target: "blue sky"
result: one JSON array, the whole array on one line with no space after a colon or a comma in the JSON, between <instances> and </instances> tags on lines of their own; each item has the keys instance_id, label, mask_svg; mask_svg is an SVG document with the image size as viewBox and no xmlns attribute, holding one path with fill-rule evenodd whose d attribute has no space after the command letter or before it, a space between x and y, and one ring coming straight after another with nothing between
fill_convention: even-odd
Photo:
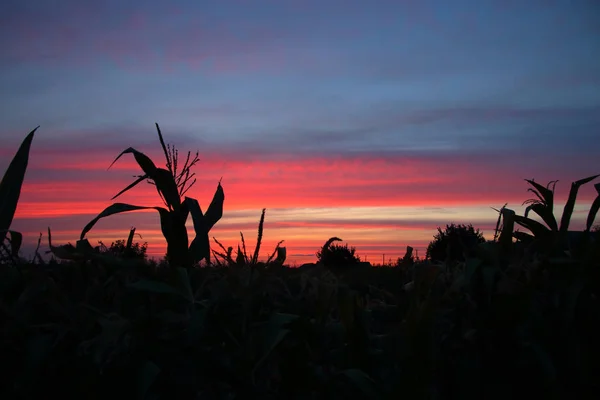
<instances>
[{"instance_id":1,"label":"blue sky","mask_svg":"<svg viewBox=\"0 0 600 400\"><path fill-rule=\"evenodd\" d=\"M368 163L380 158L452 165L466 178L459 186L463 192L472 192L466 176L484 171L506 182L507 197L527 196L522 178L575 180L598 172L600 106L600 3L593 0L465 1L251 0L219 1L106 1L100 2L4 0L0 6L0 138L3 142L1 168L8 164L8 155L30 129L42 125L31 153L36 160L27 177L32 182L84 182L92 175L100 179L105 169L90 170L49 168L66 158L88 153L107 162L127 146L156 149L153 123L158 121L168 137L183 149L199 149L215 179L229 171L230 183L247 174L250 163L267 172L266 162L279 161L268 175L286 179L290 160L303 160L325 167L333 162L341 180L360 177L362 188L390 167L374 167ZM304 185L328 184L330 173L304 180ZM428 199L427 180L412 183L418 195ZM453 190L437 184L441 205ZM373 189L389 194L390 180ZM333 192L324 208L341 203ZM216 171L216 159L223 159L229 167ZM337 192L349 208L347 192ZM23 201L35 201L27 189ZM241 187L231 187L232 193L244 193ZM294 193L310 189L298 185ZM95 204L107 199L90 197ZM399 187L398 198L407 191ZM435 225L423 230L434 233ZM257 201L245 208L256 209ZM359 199L356 205L370 205Z\"/></svg>"}]
</instances>

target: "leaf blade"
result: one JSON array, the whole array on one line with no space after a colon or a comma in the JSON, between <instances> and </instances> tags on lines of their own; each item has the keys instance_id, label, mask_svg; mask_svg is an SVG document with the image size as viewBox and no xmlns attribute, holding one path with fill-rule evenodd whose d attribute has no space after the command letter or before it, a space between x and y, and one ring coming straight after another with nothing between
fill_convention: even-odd
<instances>
[{"instance_id":1,"label":"leaf blade","mask_svg":"<svg viewBox=\"0 0 600 400\"><path fill-rule=\"evenodd\" d=\"M100 219L113 215L122 213L126 212L142 210L149 209L154 209L158 211L162 214L164 212L168 213L168 211L161 207L140 206L132 205L124 203L115 203L107 207L86 225L83 229L80 236L80 240L84 239L86 235Z\"/></svg>"},{"instance_id":2,"label":"leaf blade","mask_svg":"<svg viewBox=\"0 0 600 400\"><path fill-rule=\"evenodd\" d=\"M39 126L34 129L25 137L4 174L0 184L0 230L9 230L16 211L24 179L28 164L30 148L36 131ZM5 237L5 234L2 234L2 241Z\"/></svg>"}]
</instances>

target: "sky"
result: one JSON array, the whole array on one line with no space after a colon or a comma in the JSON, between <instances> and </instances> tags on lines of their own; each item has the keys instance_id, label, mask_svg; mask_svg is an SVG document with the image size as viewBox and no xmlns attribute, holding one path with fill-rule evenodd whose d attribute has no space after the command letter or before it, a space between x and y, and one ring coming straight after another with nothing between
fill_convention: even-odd
<instances>
[{"instance_id":1,"label":"sky","mask_svg":"<svg viewBox=\"0 0 600 400\"><path fill-rule=\"evenodd\" d=\"M39 125L12 230L25 234L24 252L33 250L42 231L42 250L47 250L47 227L52 229L53 244L75 243L84 225L112 202L110 198L131 182L139 170L130 156L107 170L114 157L130 146L151 156L157 164L165 164L154 125L157 121L167 141L183 153L199 151L197 182L188 193L207 208L220 178L226 195L224 215L210 233L226 246L238 246L240 230L253 250L262 207L267 209L261 258L267 257L279 240L285 240L290 263L314 262L316 250L330 237L339 236L364 259L374 262L401 257L409 244L423 255L438 226L450 223L471 223L491 239L497 216L492 207L508 206L522 213L522 201L531 198L525 178L544 183L558 178L557 197L562 206L571 182L600 172L600 3L596 0L318 0L205 0L143 1L5 0L0 3L0 171L4 171L25 135ZM102 219L87 236L93 245L125 238L134 225L154 257L166 251L156 212L136 212ZM140 205L162 205L154 189L145 183L120 197L119 201ZM596 191L591 183L581 190L572 226L581 227Z\"/></svg>"}]
</instances>

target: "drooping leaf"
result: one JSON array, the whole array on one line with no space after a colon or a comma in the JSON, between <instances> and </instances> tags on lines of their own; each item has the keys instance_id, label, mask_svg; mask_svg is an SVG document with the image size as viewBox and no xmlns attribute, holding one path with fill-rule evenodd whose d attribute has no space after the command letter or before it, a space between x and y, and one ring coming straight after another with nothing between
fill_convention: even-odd
<instances>
[{"instance_id":1,"label":"drooping leaf","mask_svg":"<svg viewBox=\"0 0 600 400\"><path fill-rule=\"evenodd\" d=\"M202 211L198 201L194 198L186 197L184 203L189 211L192 217L193 226L196 233L206 231L207 229L204 215Z\"/></svg>"},{"instance_id":2,"label":"drooping leaf","mask_svg":"<svg viewBox=\"0 0 600 400\"><path fill-rule=\"evenodd\" d=\"M516 231L518 232L514 232L513 235L515 238L516 239L526 243L532 241L534 238L534 236L525 232Z\"/></svg>"},{"instance_id":3,"label":"drooping leaf","mask_svg":"<svg viewBox=\"0 0 600 400\"><path fill-rule=\"evenodd\" d=\"M135 181L129 185L124 189L111 198L111 200L113 200L120 196L122 194L134 187L141 182L146 179L148 179L148 175L147 174L140 177Z\"/></svg>"},{"instance_id":4,"label":"drooping leaf","mask_svg":"<svg viewBox=\"0 0 600 400\"><path fill-rule=\"evenodd\" d=\"M175 179L170 171L166 169L162 168L157 168L155 174L153 178L157 188L160 192L168 205L168 207L178 212L181 206L181 201L178 188Z\"/></svg>"},{"instance_id":5,"label":"drooping leaf","mask_svg":"<svg viewBox=\"0 0 600 400\"><path fill-rule=\"evenodd\" d=\"M157 168L151 159L143 153L131 147L129 147L118 155L109 168L121 157L125 154L133 154L138 164L144 173L145 179L149 179L153 180L159 193L163 196L168 206L176 210L180 207L181 203L175 179L169 170L162 168ZM143 180L142 178L138 178L135 182L119 193L120 194L133 187Z\"/></svg>"},{"instance_id":6,"label":"drooping leaf","mask_svg":"<svg viewBox=\"0 0 600 400\"><path fill-rule=\"evenodd\" d=\"M0 231L5 231L9 230L16 210L21 191L22 185L28 164L29 154L32 141L35 133L39 126L28 134L21 144L6 171L0 183ZM2 234L1 239L4 240L6 234Z\"/></svg>"},{"instance_id":7,"label":"drooping leaf","mask_svg":"<svg viewBox=\"0 0 600 400\"><path fill-rule=\"evenodd\" d=\"M10 235L10 244L11 252L13 257L17 257L19 251L22 244L23 237L21 233L16 231L10 230L0 230L0 237L4 238L7 233L11 234Z\"/></svg>"},{"instance_id":8,"label":"drooping leaf","mask_svg":"<svg viewBox=\"0 0 600 400\"><path fill-rule=\"evenodd\" d=\"M537 195L539 192L540 201L542 201L553 211L553 203L554 195L553 191L541 185L533 180L525 179L528 183L534 187L538 191L532 190Z\"/></svg>"},{"instance_id":9,"label":"drooping leaf","mask_svg":"<svg viewBox=\"0 0 600 400\"><path fill-rule=\"evenodd\" d=\"M115 162L119 159L125 154L133 154L138 164L145 174L152 178L156 170L156 166L150 158L143 153L138 151L131 146L120 153L111 164L109 167L109 170Z\"/></svg>"},{"instance_id":10,"label":"drooping leaf","mask_svg":"<svg viewBox=\"0 0 600 400\"><path fill-rule=\"evenodd\" d=\"M164 215L168 215L168 211L166 209L159 207L137 206L124 203L114 203L106 208L96 217L87 224L83 229L80 236L80 239L84 239L85 236L100 219L109 216L126 212L142 210L150 209L154 209L158 211L161 215L161 221Z\"/></svg>"},{"instance_id":11,"label":"drooping leaf","mask_svg":"<svg viewBox=\"0 0 600 400\"><path fill-rule=\"evenodd\" d=\"M190 256L193 263L197 263L203 259L210 260L210 244L208 235L209 231L206 221L206 217L204 216L197 200L192 198L186 197L184 203L187 207L192 217L195 234L195 237L192 241L189 248Z\"/></svg>"},{"instance_id":12,"label":"drooping leaf","mask_svg":"<svg viewBox=\"0 0 600 400\"><path fill-rule=\"evenodd\" d=\"M166 164L168 167L171 173L173 173L171 163L170 157L166 146L159 126L157 122L155 124L159 138L159 140L165 156Z\"/></svg>"},{"instance_id":13,"label":"drooping leaf","mask_svg":"<svg viewBox=\"0 0 600 400\"><path fill-rule=\"evenodd\" d=\"M598 194L598 195L594 200L590 208L587 219L586 224L586 230L589 232L591 229L597 214L600 209L600 184L595 184L594 186Z\"/></svg>"},{"instance_id":14,"label":"drooping leaf","mask_svg":"<svg viewBox=\"0 0 600 400\"><path fill-rule=\"evenodd\" d=\"M523 217L524 216L515 215L514 218L516 223L528 229L532 232L535 237L540 237L547 234L551 232L549 229L542 224L532 219Z\"/></svg>"},{"instance_id":15,"label":"drooping leaf","mask_svg":"<svg viewBox=\"0 0 600 400\"><path fill-rule=\"evenodd\" d=\"M532 211L542 218L542 219L548 226L554 232L558 231L558 225L554 216L552 209L544 204L540 203L535 203L526 207L524 215L527 219L529 211Z\"/></svg>"},{"instance_id":16,"label":"drooping leaf","mask_svg":"<svg viewBox=\"0 0 600 400\"><path fill-rule=\"evenodd\" d=\"M48 227L48 240L50 251L46 253L51 252L55 256L61 259L68 260L77 260L85 258L76 248L76 247L69 243L65 245L54 246L52 243L52 239L50 227Z\"/></svg>"},{"instance_id":17,"label":"drooping leaf","mask_svg":"<svg viewBox=\"0 0 600 400\"><path fill-rule=\"evenodd\" d=\"M224 198L224 191L219 181L217 189L209 206L204 216L207 231L210 231L215 224L219 221L223 214Z\"/></svg>"},{"instance_id":18,"label":"drooping leaf","mask_svg":"<svg viewBox=\"0 0 600 400\"><path fill-rule=\"evenodd\" d=\"M561 220L560 229L561 232L567 232L568 228L574 208L579 188L583 185L595 179L600 176L600 174L585 178L572 183L567 202L565 206Z\"/></svg>"}]
</instances>

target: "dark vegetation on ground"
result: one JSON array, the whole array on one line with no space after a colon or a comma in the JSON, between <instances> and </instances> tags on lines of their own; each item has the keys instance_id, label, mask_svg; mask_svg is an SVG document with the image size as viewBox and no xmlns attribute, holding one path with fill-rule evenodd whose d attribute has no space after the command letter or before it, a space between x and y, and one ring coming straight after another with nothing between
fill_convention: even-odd
<instances>
[{"instance_id":1,"label":"dark vegetation on ground","mask_svg":"<svg viewBox=\"0 0 600 400\"><path fill-rule=\"evenodd\" d=\"M286 249L278 244L265 263L258 260L266 210L261 213L256 249L248 252L243 234L236 250L217 241L211 250L208 233L223 213L224 193L220 183L209 207L203 213L197 200L182 196L192 183L190 156L178 174L175 151L160 138L167 160L167 169L157 168L147 156L130 148L122 153L132 153L144 172L127 190L148 178L155 184L165 207L152 207L160 213L162 230L168 245L166 258L159 263L146 260L146 246L133 242L134 228L126 240L93 248L84 237L98 219L119 213L146 208L119 203L111 205L85 227L76 245L52 245L50 229L47 234L53 259L46 263L38 252L31 262L18 256L22 235L10 229L24 177L34 131L26 138L0 183L0 370L0 399L34 399L49 395L66 398L105 399L111 397L138 399L423 399L587 398L599 393L600 356L600 234L592 226L600 205L600 183L583 232L568 230L579 187L594 180L597 175L573 183L560 223L553 214L554 187L527 180L534 195L522 217L506 207L497 210L499 217L494 240L486 241L469 225L448 225L435 236L423 261L414 256L411 247L395 266L373 267L356 257L355 248L333 244L342 239L331 237L317 253L317 263L299 269L285 266ZM185 223L189 214L193 218L195 238L189 243Z\"/></svg>"}]
</instances>

